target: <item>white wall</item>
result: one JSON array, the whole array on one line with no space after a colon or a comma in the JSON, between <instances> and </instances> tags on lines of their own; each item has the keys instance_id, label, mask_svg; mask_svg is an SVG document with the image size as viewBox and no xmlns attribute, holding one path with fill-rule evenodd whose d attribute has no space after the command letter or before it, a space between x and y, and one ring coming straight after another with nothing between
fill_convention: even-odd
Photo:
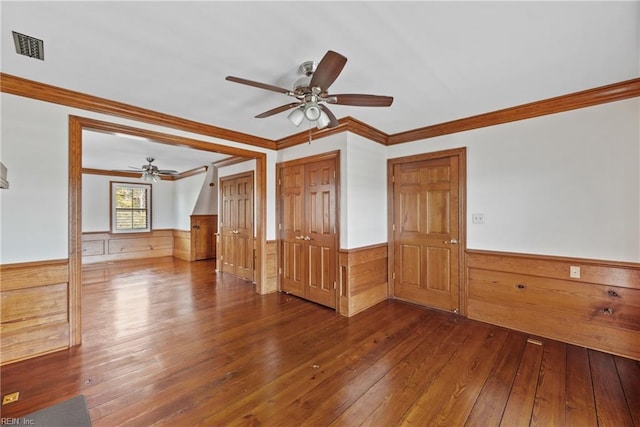
<instances>
[{"instance_id":1,"label":"white wall","mask_svg":"<svg viewBox=\"0 0 640 427\"><path fill-rule=\"evenodd\" d=\"M0 190L0 218L2 234L0 245L0 264L25 261L59 259L66 259L68 255L68 119L64 111L52 104L40 103L35 109L32 101L2 93L1 153L0 158L8 170L9 189Z\"/></svg>"},{"instance_id":2,"label":"white wall","mask_svg":"<svg viewBox=\"0 0 640 427\"><path fill-rule=\"evenodd\" d=\"M387 242L388 238L387 231L387 165L386 156L387 148L380 144L372 142L360 136L348 133L347 138L345 165L345 173L341 191L346 193L346 200L345 207L340 207L346 211L347 216L345 240L341 240L341 248L349 249Z\"/></svg>"},{"instance_id":3,"label":"white wall","mask_svg":"<svg viewBox=\"0 0 640 427\"><path fill-rule=\"evenodd\" d=\"M11 189L0 191L0 229L2 233L0 245L0 264L68 258L68 197L69 115L91 118L189 138L264 153L271 164L267 166L267 178L273 182L275 158L274 152L266 149L155 125L48 103L0 92L1 134L0 159L7 166ZM267 230L275 235L275 218L273 213L267 217ZM158 228L173 228L173 221L170 225L161 216Z\"/></svg>"},{"instance_id":4,"label":"white wall","mask_svg":"<svg viewBox=\"0 0 640 427\"><path fill-rule=\"evenodd\" d=\"M638 262L640 257L640 102L637 98L578 110L389 147L388 154L390 158L457 147L467 147L467 224L469 248ZM484 225L471 224L471 213L484 213Z\"/></svg>"},{"instance_id":5,"label":"white wall","mask_svg":"<svg viewBox=\"0 0 640 427\"><path fill-rule=\"evenodd\" d=\"M193 214L198 215L215 215L218 211L218 169L211 163L209 165L205 175L203 174L204 178L202 181L202 185L197 200L193 209Z\"/></svg>"},{"instance_id":6,"label":"white wall","mask_svg":"<svg viewBox=\"0 0 640 427\"><path fill-rule=\"evenodd\" d=\"M378 204L386 198L386 168L382 160L382 149L386 150L388 158L464 146L468 147L468 213L484 213L486 224L473 226L468 219L468 244L470 248L640 262L640 100L634 99L385 148L371 142L371 148L359 137L343 133L276 152L185 132L46 103L1 93L2 116L0 158L7 167L11 189L0 191L0 227L2 231L0 264L64 258L68 257L68 115L73 114L267 153L267 239L275 239L275 162L341 149L341 183L341 248L352 248L378 243L386 237L386 221Z\"/></svg>"},{"instance_id":7,"label":"white wall","mask_svg":"<svg viewBox=\"0 0 640 427\"><path fill-rule=\"evenodd\" d=\"M193 214L200 194L204 190L206 194L210 193L214 187L209 187L206 181L206 174L203 173L177 180L172 182L172 194L173 198L171 206L166 206L166 210L171 210L173 218L173 228L187 231L191 229L190 219L190 215Z\"/></svg>"}]
</instances>

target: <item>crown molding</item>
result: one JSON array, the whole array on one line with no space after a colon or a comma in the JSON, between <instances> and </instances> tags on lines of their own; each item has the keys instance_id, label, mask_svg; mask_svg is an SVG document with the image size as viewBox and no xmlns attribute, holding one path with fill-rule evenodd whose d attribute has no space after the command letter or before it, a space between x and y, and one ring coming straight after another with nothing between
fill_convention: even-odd
<instances>
[{"instance_id":1,"label":"crown molding","mask_svg":"<svg viewBox=\"0 0 640 427\"><path fill-rule=\"evenodd\" d=\"M337 127L300 132L277 140L272 140L197 122L74 91L69 90L7 74L0 72L0 91L20 96L125 118L168 127L273 150L279 150L347 131L387 146L416 141L516 121L632 98L640 96L640 78L633 79L490 112L393 134L387 134L352 117L341 118Z\"/></svg>"},{"instance_id":2,"label":"crown molding","mask_svg":"<svg viewBox=\"0 0 640 427\"><path fill-rule=\"evenodd\" d=\"M82 93L22 78L0 72L0 88L2 92L85 110L121 117L196 133L226 140L269 149L276 149L275 144L272 140L251 135L166 114Z\"/></svg>"},{"instance_id":3,"label":"crown molding","mask_svg":"<svg viewBox=\"0 0 640 427\"><path fill-rule=\"evenodd\" d=\"M393 145L436 137L454 133L516 121L607 103L640 96L640 78L629 80L533 102L495 111L407 131L390 135L388 139L387 145Z\"/></svg>"},{"instance_id":4,"label":"crown molding","mask_svg":"<svg viewBox=\"0 0 640 427\"><path fill-rule=\"evenodd\" d=\"M228 158L220 160L219 160L213 163L213 166L217 168L224 167L236 164L245 162L254 159L245 157L239 156L233 156Z\"/></svg>"},{"instance_id":5,"label":"crown molding","mask_svg":"<svg viewBox=\"0 0 640 427\"><path fill-rule=\"evenodd\" d=\"M383 145L387 145L387 141L389 136L385 133L367 124L349 116L344 118L339 119L339 123L337 127L320 129L312 128L310 132L306 131L300 132L293 135L276 140L276 146L278 150L305 143L323 138L328 136L347 131L356 134Z\"/></svg>"}]
</instances>

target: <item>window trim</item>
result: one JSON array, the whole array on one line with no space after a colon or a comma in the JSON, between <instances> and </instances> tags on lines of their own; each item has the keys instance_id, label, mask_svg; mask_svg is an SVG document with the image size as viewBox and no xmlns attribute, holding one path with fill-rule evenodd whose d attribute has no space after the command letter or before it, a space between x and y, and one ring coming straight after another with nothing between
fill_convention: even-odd
<instances>
[{"instance_id":1,"label":"window trim","mask_svg":"<svg viewBox=\"0 0 640 427\"><path fill-rule=\"evenodd\" d=\"M152 231L152 184L144 184L132 182L110 181L110 233L115 234L149 233ZM146 208L147 216L147 227L144 229L120 230L116 229L115 200L115 189L119 187L134 188L142 188L147 190L147 204Z\"/></svg>"}]
</instances>

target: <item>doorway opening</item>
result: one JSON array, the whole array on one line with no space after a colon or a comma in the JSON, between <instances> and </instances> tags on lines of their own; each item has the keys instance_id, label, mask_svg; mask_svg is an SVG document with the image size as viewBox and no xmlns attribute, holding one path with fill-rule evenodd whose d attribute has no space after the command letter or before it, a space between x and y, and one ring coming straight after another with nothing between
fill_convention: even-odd
<instances>
[{"instance_id":1,"label":"doorway opening","mask_svg":"<svg viewBox=\"0 0 640 427\"><path fill-rule=\"evenodd\" d=\"M199 150L222 153L248 159L255 159L255 218L256 254L254 283L257 293L264 293L266 273L265 251L266 239L266 154L252 151L151 130L76 116L69 116L69 302L70 346L80 345L82 338L81 312L82 308L82 164L83 130L126 135L139 138L144 138L159 143L193 148Z\"/></svg>"}]
</instances>

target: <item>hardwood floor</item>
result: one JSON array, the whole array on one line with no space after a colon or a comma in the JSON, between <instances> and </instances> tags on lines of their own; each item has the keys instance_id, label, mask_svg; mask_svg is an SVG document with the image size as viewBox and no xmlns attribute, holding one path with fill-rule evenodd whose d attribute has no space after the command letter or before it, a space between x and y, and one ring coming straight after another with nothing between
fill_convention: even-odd
<instances>
[{"instance_id":1,"label":"hardwood floor","mask_svg":"<svg viewBox=\"0 0 640 427\"><path fill-rule=\"evenodd\" d=\"M640 362L553 341L528 342L528 335L396 301L385 302L351 318L345 318L328 309L285 294L256 295L251 284L226 275L215 275L213 261L188 262L170 257L146 261L129 261L90 266L83 271L83 346L1 367L2 395L19 390L20 401L2 406L2 419L20 416L84 393L94 426L202 425L347 426L355 425L540 426L640 426Z\"/></svg>"}]
</instances>

